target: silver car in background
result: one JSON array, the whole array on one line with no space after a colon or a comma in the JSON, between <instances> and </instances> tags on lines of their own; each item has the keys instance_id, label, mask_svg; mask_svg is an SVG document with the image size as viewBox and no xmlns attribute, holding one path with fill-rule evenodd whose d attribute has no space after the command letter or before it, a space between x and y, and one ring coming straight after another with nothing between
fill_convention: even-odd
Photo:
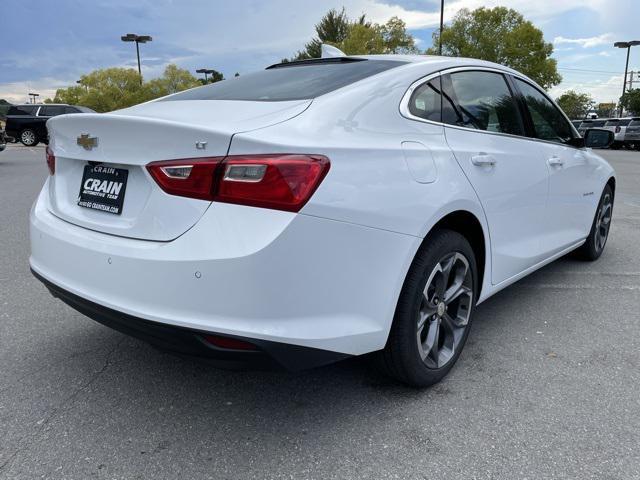
<instances>
[{"instance_id":1,"label":"silver car in background","mask_svg":"<svg viewBox=\"0 0 640 480\"><path fill-rule=\"evenodd\" d=\"M603 128L608 119L585 119L581 124L578 131L583 138L587 129L598 128Z\"/></svg>"},{"instance_id":2,"label":"silver car in background","mask_svg":"<svg viewBox=\"0 0 640 480\"><path fill-rule=\"evenodd\" d=\"M625 147L640 150L640 117L632 118L625 130L624 141Z\"/></svg>"}]
</instances>

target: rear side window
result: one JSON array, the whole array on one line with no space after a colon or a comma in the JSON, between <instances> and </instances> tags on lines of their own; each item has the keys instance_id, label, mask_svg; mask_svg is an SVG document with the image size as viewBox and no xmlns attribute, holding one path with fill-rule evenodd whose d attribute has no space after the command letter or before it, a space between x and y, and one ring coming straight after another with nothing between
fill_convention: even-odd
<instances>
[{"instance_id":1,"label":"rear side window","mask_svg":"<svg viewBox=\"0 0 640 480\"><path fill-rule=\"evenodd\" d=\"M65 113L65 107L61 106L45 106L47 107L42 107L39 113L39 116L55 116L60 115Z\"/></svg>"},{"instance_id":2,"label":"rear side window","mask_svg":"<svg viewBox=\"0 0 640 480\"><path fill-rule=\"evenodd\" d=\"M557 107L541 92L530 84L515 77L515 81L523 96L531 117L535 133L535 137L543 140L561 143L566 143L574 138L574 132L572 126L566 119Z\"/></svg>"},{"instance_id":3,"label":"rear side window","mask_svg":"<svg viewBox=\"0 0 640 480\"><path fill-rule=\"evenodd\" d=\"M35 115L35 113L38 107L37 105L33 106L14 106L10 107L7 113L7 115Z\"/></svg>"},{"instance_id":4,"label":"rear side window","mask_svg":"<svg viewBox=\"0 0 640 480\"><path fill-rule=\"evenodd\" d=\"M606 126L616 126L621 125L620 121L617 119L613 120L609 120L603 125Z\"/></svg>"},{"instance_id":5,"label":"rear side window","mask_svg":"<svg viewBox=\"0 0 640 480\"><path fill-rule=\"evenodd\" d=\"M524 129L517 104L514 99L503 75L499 73L480 71L464 71L450 74L443 78L443 88L445 96L443 110L443 122L456 125L486 131L518 135L524 135Z\"/></svg>"},{"instance_id":6,"label":"rear side window","mask_svg":"<svg viewBox=\"0 0 640 480\"><path fill-rule=\"evenodd\" d=\"M257 101L283 101L311 99L356 82L379 73L404 64L406 62L375 60L352 61L295 64L279 66L261 71L232 78L176 94L166 98L160 101L201 100L234 100Z\"/></svg>"},{"instance_id":7,"label":"rear side window","mask_svg":"<svg viewBox=\"0 0 640 480\"><path fill-rule=\"evenodd\" d=\"M441 85L441 80L439 76L419 86L413 93L409 102L409 110L411 114L417 117L436 122L442 122L442 117L441 112L442 108Z\"/></svg>"}]
</instances>

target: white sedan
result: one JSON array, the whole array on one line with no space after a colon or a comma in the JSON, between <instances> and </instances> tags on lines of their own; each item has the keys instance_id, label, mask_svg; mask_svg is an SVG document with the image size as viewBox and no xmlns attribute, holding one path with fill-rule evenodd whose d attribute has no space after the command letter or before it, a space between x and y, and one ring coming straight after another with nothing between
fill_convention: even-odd
<instances>
[{"instance_id":1,"label":"white sedan","mask_svg":"<svg viewBox=\"0 0 640 480\"><path fill-rule=\"evenodd\" d=\"M379 56L338 56L287 63L108 114L75 114L49 120L48 178L31 212L31 270L55 296L97 321L165 348L213 358L221 364L278 365L297 370L377 351L382 366L397 379L414 386L427 386L443 378L459 357L470 330L475 306L506 286L573 250L587 260L597 260L605 246L610 226L616 182L611 166L588 147L610 145L612 132L590 129L582 139L565 115L537 84L514 70L488 62L460 58L385 55Z\"/></svg>"}]
</instances>

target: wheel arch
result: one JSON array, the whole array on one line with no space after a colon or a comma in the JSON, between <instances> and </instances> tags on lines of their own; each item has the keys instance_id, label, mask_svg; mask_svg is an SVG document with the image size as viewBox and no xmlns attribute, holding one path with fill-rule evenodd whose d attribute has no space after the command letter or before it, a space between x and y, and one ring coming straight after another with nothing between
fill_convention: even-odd
<instances>
[{"instance_id":1,"label":"wheel arch","mask_svg":"<svg viewBox=\"0 0 640 480\"><path fill-rule=\"evenodd\" d=\"M478 270L478 284L477 299L481 298L485 278L490 275L488 259L490 259L489 252L489 239L479 218L473 213L467 210L459 209L447 213L434 223L425 236L420 248L429 241L430 235L435 231L441 229L446 229L454 231L460 234L468 240L476 258Z\"/></svg>"}]
</instances>

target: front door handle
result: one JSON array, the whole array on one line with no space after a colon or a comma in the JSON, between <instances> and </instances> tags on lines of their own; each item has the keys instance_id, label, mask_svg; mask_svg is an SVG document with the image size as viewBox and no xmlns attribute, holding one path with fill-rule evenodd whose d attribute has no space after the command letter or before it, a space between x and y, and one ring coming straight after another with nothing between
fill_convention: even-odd
<instances>
[{"instance_id":1,"label":"front door handle","mask_svg":"<svg viewBox=\"0 0 640 480\"><path fill-rule=\"evenodd\" d=\"M471 156L471 161L473 165L478 166L493 166L497 163L494 157L488 154L480 153L481 154Z\"/></svg>"},{"instance_id":2,"label":"front door handle","mask_svg":"<svg viewBox=\"0 0 640 480\"><path fill-rule=\"evenodd\" d=\"M554 166L561 167L564 165L564 161L563 159L559 157L554 155L548 159L548 163L550 166Z\"/></svg>"}]
</instances>

